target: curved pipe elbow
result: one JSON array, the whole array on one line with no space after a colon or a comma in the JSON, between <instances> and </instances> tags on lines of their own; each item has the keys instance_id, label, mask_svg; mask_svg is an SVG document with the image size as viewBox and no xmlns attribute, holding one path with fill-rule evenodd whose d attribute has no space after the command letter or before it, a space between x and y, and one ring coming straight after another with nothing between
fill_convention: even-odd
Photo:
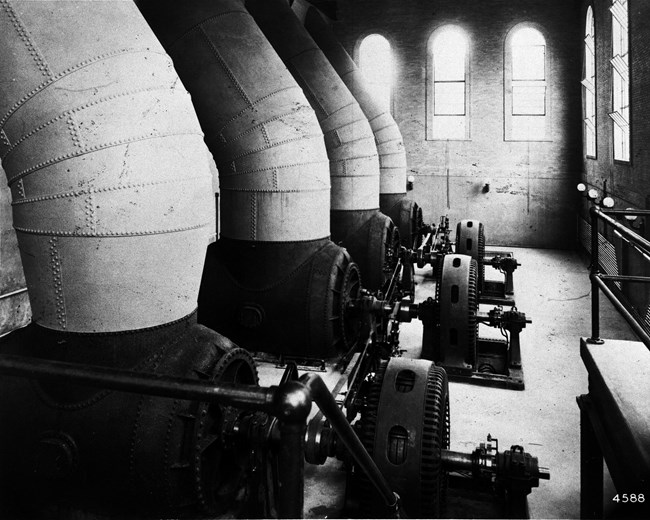
<instances>
[{"instance_id":1,"label":"curved pipe elbow","mask_svg":"<svg viewBox=\"0 0 650 520\"><path fill-rule=\"evenodd\" d=\"M322 217L329 212L330 185L327 156L320 127L305 97L240 0L203 0L193 2L190 10L181 1L141 1L141 10L172 57L180 76L190 92L209 147L216 161L220 176L222 237L247 241L284 242L314 240L329 236L329 221Z\"/></svg>"},{"instance_id":2,"label":"curved pipe elbow","mask_svg":"<svg viewBox=\"0 0 650 520\"><path fill-rule=\"evenodd\" d=\"M317 117L324 135L330 165L331 191L331 207L332 211L370 210L379 208L379 162L374 134L361 108L323 53L308 33L285 0L247 0L246 5L257 23L305 93Z\"/></svg>"},{"instance_id":3,"label":"curved pipe elbow","mask_svg":"<svg viewBox=\"0 0 650 520\"><path fill-rule=\"evenodd\" d=\"M151 327L187 316L195 307L212 205L210 175L199 126L189 98L161 47L133 5L126 2L81 2L34 2L6 0L0 15L0 60L0 154L12 193L14 218L35 322L45 327L74 332L108 332ZM95 37L99 27L104 37Z\"/></svg>"},{"instance_id":4,"label":"curved pipe elbow","mask_svg":"<svg viewBox=\"0 0 650 520\"><path fill-rule=\"evenodd\" d=\"M407 163L405 150L400 130L392 115L377 102L366 86L366 81L357 66L347 52L339 42L316 8L312 7L305 10L304 5L296 3L295 11L303 23L306 29L326 56L330 63L354 97L368 120L376 141L380 165L380 194L405 193Z\"/></svg>"}]
</instances>

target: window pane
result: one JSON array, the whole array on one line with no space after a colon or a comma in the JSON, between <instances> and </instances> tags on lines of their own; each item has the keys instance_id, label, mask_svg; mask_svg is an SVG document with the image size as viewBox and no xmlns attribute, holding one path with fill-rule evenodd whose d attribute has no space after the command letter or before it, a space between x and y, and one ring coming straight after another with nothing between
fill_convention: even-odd
<instances>
[{"instance_id":1,"label":"window pane","mask_svg":"<svg viewBox=\"0 0 650 520\"><path fill-rule=\"evenodd\" d=\"M525 27L520 29L513 35L512 42L512 46L514 47L532 45L545 45L545 40L541 33L537 30L531 27Z\"/></svg>"},{"instance_id":2,"label":"window pane","mask_svg":"<svg viewBox=\"0 0 650 520\"><path fill-rule=\"evenodd\" d=\"M515 140L539 140L543 139L546 133L545 126L545 117L541 116L512 116L512 138Z\"/></svg>"},{"instance_id":3,"label":"window pane","mask_svg":"<svg viewBox=\"0 0 650 520\"><path fill-rule=\"evenodd\" d=\"M630 161L629 109L628 28L629 19L627 2L619 0L612 2L611 12L612 16L612 59L613 93L612 106L613 110L610 115L613 121L614 160Z\"/></svg>"},{"instance_id":4,"label":"window pane","mask_svg":"<svg viewBox=\"0 0 650 520\"><path fill-rule=\"evenodd\" d=\"M586 139L585 145L586 149L586 155L594 157L596 156L596 145L595 134L593 130L588 127L584 127L586 128L585 140Z\"/></svg>"},{"instance_id":5,"label":"window pane","mask_svg":"<svg viewBox=\"0 0 650 520\"><path fill-rule=\"evenodd\" d=\"M545 46L513 46L512 52L513 60L513 80L545 80Z\"/></svg>"},{"instance_id":6,"label":"window pane","mask_svg":"<svg viewBox=\"0 0 650 520\"><path fill-rule=\"evenodd\" d=\"M545 115L546 87L542 86L513 86L513 115Z\"/></svg>"},{"instance_id":7,"label":"window pane","mask_svg":"<svg viewBox=\"0 0 650 520\"><path fill-rule=\"evenodd\" d=\"M592 157L596 157L596 133L595 116L596 112L595 93L596 89L595 84L596 80L595 75L595 37L593 11L590 5L587 10L585 27L584 54L583 99L583 104L584 112L583 116L584 150L585 155Z\"/></svg>"},{"instance_id":8,"label":"window pane","mask_svg":"<svg viewBox=\"0 0 650 520\"><path fill-rule=\"evenodd\" d=\"M460 82L442 83L436 82L434 94L434 115L465 115L465 82Z\"/></svg>"},{"instance_id":9,"label":"window pane","mask_svg":"<svg viewBox=\"0 0 650 520\"><path fill-rule=\"evenodd\" d=\"M431 135L433 139L458 140L462 140L466 139L466 116L437 116L433 118Z\"/></svg>"},{"instance_id":10,"label":"window pane","mask_svg":"<svg viewBox=\"0 0 650 520\"><path fill-rule=\"evenodd\" d=\"M367 85L372 95L381 105L385 109L390 111L393 72L392 55L389 42L382 35L374 34L366 37L362 42L359 49L359 65L362 72L368 81Z\"/></svg>"},{"instance_id":11,"label":"window pane","mask_svg":"<svg viewBox=\"0 0 650 520\"><path fill-rule=\"evenodd\" d=\"M629 161L629 133L618 126L619 125L614 124L614 159L624 161Z\"/></svg>"},{"instance_id":12,"label":"window pane","mask_svg":"<svg viewBox=\"0 0 650 520\"><path fill-rule=\"evenodd\" d=\"M465 79L466 57L467 45L464 33L460 29L450 26L441 29L434 39L432 49L433 53L434 75L435 81L459 81Z\"/></svg>"}]
</instances>

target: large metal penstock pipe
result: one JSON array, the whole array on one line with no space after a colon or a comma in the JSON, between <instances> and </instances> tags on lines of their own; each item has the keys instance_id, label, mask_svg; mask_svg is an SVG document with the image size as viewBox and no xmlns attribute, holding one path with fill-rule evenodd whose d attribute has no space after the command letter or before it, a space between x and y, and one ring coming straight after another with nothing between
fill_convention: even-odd
<instances>
[{"instance_id":1,"label":"large metal penstock pipe","mask_svg":"<svg viewBox=\"0 0 650 520\"><path fill-rule=\"evenodd\" d=\"M194 105L219 171L221 192L221 239L209 247L199 298L199 321L223 333L252 350L305 357L331 357L337 352L343 330L340 300L352 265L348 254L329 240L330 179L328 158L319 124L303 93L244 7L242 0L196 0L187 2L151 1L139 2L141 10L172 58L182 81L191 93Z\"/></svg>"},{"instance_id":2,"label":"large metal penstock pipe","mask_svg":"<svg viewBox=\"0 0 650 520\"><path fill-rule=\"evenodd\" d=\"M331 239L346 248L360 268L365 286L371 289L379 289L385 280L383 269L386 248L393 225L389 218L379 212L379 163L374 135L366 117L355 99L319 48L297 18L286 0L246 0L246 6L262 31L302 89L315 112L323 132L330 164L331 192ZM377 232L383 237L375 240Z\"/></svg>"},{"instance_id":3,"label":"large metal penstock pipe","mask_svg":"<svg viewBox=\"0 0 650 520\"><path fill-rule=\"evenodd\" d=\"M111 368L138 369L153 374L256 384L256 375L251 356L217 333L197 324L194 312L213 207L211 178L200 127L188 95L158 41L131 1L36 1L0 0L0 154L13 197L13 221L17 232L35 323L0 339L0 351L37 359L67 361ZM211 511L228 495L215 496L222 480L221 464L232 476L234 451L221 454L220 409L196 402L133 396L88 388L65 381L51 384L4 376L0 382L0 517L106 517L112 515L173 516Z\"/></svg>"},{"instance_id":4,"label":"large metal penstock pipe","mask_svg":"<svg viewBox=\"0 0 650 520\"><path fill-rule=\"evenodd\" d=\"M325 20L316 8L301 0L294 2L292 8L307 30L357 101L369 122L375 137L380 163L380 210L391 218L399 228L402 244L412 248L412 240L422 220L422 212L418 205L406 197L407 164L406 153L401 133L397 124L389 111L376 101L366 86L366 81L358 67L338 40Z\"/></svg>"},{"instance_id":5,"label":"large metal penstock pipe","mask_svg":"<svg viewBox=\"0 0 650 520\"><path fill-rule=\"evenodd\" d=\"M210 179L201 132L187 94L163 50L130 2L0 1L0 154L13 198L13 214L35 323L52 329L76 332L112 332L150 327L176 320L191 313L195 308L211 209Z\"/></svg>"}]
</instances>

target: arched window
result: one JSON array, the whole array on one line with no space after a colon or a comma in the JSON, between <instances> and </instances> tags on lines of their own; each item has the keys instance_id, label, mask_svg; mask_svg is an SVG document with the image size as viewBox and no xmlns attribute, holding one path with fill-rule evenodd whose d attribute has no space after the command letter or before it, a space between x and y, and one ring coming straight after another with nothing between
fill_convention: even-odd
<instances>
[{"instance_id":1,"label":"arched window","mask_svg":"<svg viewBox=\"0 0 650 520\"><path fill-rule=\"evenodd\" d=\"M427 121L427 139L456 140L469 139L468 108L468 40L464 31L455 25L447 25L438 29L432 34L429 44L429 61Z\"/></svg>"},{"instance_id":2,"label":"arched window","mask_svg":"<svg viewBox=\"0 0 650 520\"><path fill-rule=\"evenodd\" d=\"M630 161L630 117L629 84L628 8L628 0L613 0L610 10L612 14L612 53L613 109L609 116L613 119L614 159L621 161Z\"/></svg>"},{"instance_id":3,"label":"arched window","mask_svg":"<svg viewBox=\"0 0 650 520\"><path fill-rule=\"evenodd\" d=\"M548 139L549 111L548 88L549 84L548 71L548 56L545 38L540 31L528 25L513 28L506 41L505 59L506 69L506 89L505 102L506 140L544 140Z\"/></svg>"},{"instance_id":4,"label":"arched window","mask_svg":"<svg viewBox=\"0 0 650 520\"><path fill-rule=\"evenodd\" d=\"M378 34L371 34L363 39L359 48L359 66L367 81L367 85L371 93L375 98L387 111L391 111L391 102L393 78L393 66L392 53L390 44L386 38Z\"/></svg>"},{"instance_id":5,"label":"arched window","mask_svg":"<svg viewBox=\"0 0 650 520\"><path fill-rule=\"evenodd\" d=\"M585 28L583 78L582 82L583 88L583 126L584 148L585 155L589 157L596 157L596 89L595 66L595 36L593 11L590 5L587 11Z\"/></svg>"}]
</instances>

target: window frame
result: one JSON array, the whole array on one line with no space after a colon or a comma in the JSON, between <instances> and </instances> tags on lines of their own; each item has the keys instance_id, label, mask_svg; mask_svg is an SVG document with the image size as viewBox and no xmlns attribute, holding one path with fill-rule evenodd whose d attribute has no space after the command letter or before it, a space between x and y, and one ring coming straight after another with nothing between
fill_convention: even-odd
<instances>
[{"instance_id":1,"label":"window frame","mask_svg":"<svg viewBox=\"0 0 650 520\"><path fill-rule=\"evenodd\" d=\"M612 0L609 8L611 19L611 46L610 50L611 94L611 107L612 111L608 114L611 120L611 147L612 159L615 164L631 165L632 147L631 117L632 113L631 98L631 57L629 23L629 0L625 0L626 6L626 17L625 28L614 12L616 4L620 4L620 0ZM616 54L617 48L615 35L618 24L618 30L625 34L626 51L621 57L620 53ZM621 97L626 99L627 105L621 104L621 106L616 106L616 98L617 76L625 83L625 92L621 92ZM623 132L626 156L625 158L617 157L617 130ZM620 109L627 109L627 121L625 115ZM620 123L625 123L628 128L623 128ZM620 56L622 60L616 60ZM627 58L626 63L623 57Z\"/></svg>"},{"instance_id":2,"label":"window frame","mask_svg":"<svg viewBox=\"0 0 650 520\"><path fill-rule=\"evenodd\" d=\"M513 142L552 142L552 135L553 103L552 104L553 86L552 69L550 65L552 61L552 53L545 30L538 24L531 22L522 22L511 27L505 38L503 52L504 61L503 76L503 93L504 141ZM513 59L514 55L512 43L515 36L521 29L532 29L538 32L544 42L544 78L540 80L515 80L513 76L514 68ZM533 114L529 115L519 114L514 114L514 87L533 86L544 87L544 114ZM540 126L543 130L543 135L535 137L514 135L516 119L521 117L540 118ZM527 81L530 85L517 85Z\"/></svg>"},{"instance_id":3,"label":"window frame","mask_svg":"<svg viewBox=\"0 0 650 520\"><path fill-rule=\"evenodd\" d=\"M425 100L426 119L425 138L429 141L471 141L471 135L471 40L469 31L461 25L454 23L445 23L435 28L428 37L427 45L426 91ZM464 106L464 114L436 114L436 84L462 83L460 80L435 80L435 67L434 44L437 37L448 30L455 30L462 34L465 40L464 69ZM436 127L439 121L449 117L458 118L463 118L464 132L464 137L444 137L436 133Z\"/></svg>"},{"instance_id":4,"label":"window frame","mask_svg":"<svg viewBox=\"0 0 650 520\"><path fill-rule=\"evenodd\" d=\"M589 5L585 15L585 32L583 50L582 98L583 114L583 154L586 159L597 159L598 151L598 131L597 122L598 118L597 93L597 88L596 45L597 40L596 33L596 26L593 5ZM591 134L593 145L593 150L589 150L588 141L589 128L590 120L593 127ZM588 52L591 52L591 70L592 74L587 78L588 68ZM593 106L593 114L588 114L587 111L589 100ZM591 36L591 48L588 42Z\"/></svg>"},{"instance_id":5,"label":"window frame","mask_svg":"<svg viewBox=\"0 0 650 520\"><path fill-rule=\"evenodd\" d=\"M363 43L368 37L374 36L378 36L384 39L388 45L388 49L391 56L391 69L387 108L381 99L377 99L375 95L373 98L382 108L386 108L391 115L393 115L394 109L394 100L395 80L397 77L397 63L394 56L393 47L389 38L382 32L373 31L361 34L356 43L355 50L356 63L359 69L366 80L368 93L372 95L373 91L371 86L373 82L363 73L362 62L362 51L361 51Z\"/></svg>"}]
</instances>

